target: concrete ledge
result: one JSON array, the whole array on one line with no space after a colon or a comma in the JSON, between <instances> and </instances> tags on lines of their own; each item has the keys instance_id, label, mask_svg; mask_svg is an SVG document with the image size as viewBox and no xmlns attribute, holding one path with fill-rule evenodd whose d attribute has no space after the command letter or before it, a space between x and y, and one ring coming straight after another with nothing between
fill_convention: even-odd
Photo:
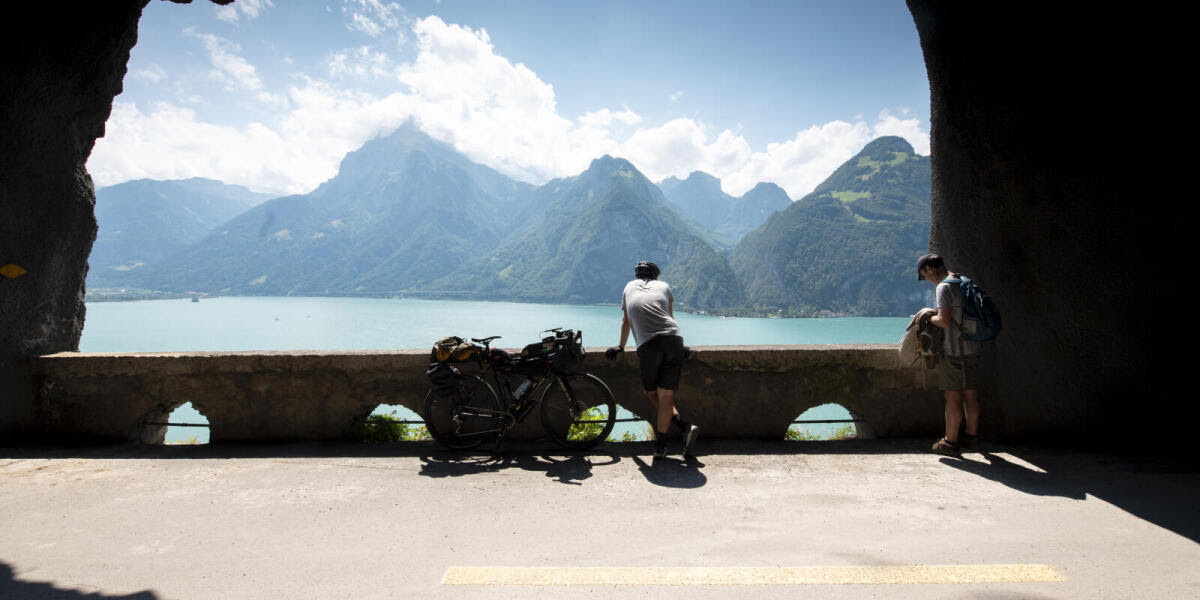
<instances>
[{"instance_id":1,"label":"concrete ledge","mask_svg":"<svg viewBox=\"0 0 1200 600\"><path fill-rule=\"evenodd\" d=\"M428 385L425 378L428 351L342 351L313 351L123 354L60 353L31 359L29 366L36 389L36 415L30 437L46 442L161 441L166 427L145 425L163 421L178 406L188 401L209 420L212 442L354 439L361 421L380 404L402 405L421 414ZM836 403L846 407L857 420L860 437L885 437L935 434L941 429L942 405L933 373L927 374L929 389L922 389L921 371L899 367L894 345L834 345L826 346L718 346L694 348L694 358L687 363L677 403L684 416L701 426L706 437L782 438L790 423L803 411L822 404ZM643 418L651 416L649 405L640 391L636 355L628 352L611 362L604 359L602 349L592 347L579 369L595 373L609 384L620 404ZM511 432L515 439L537 439L542 433L535 414ZM470 373L475 365L459 365Z\"/></svg>"}]
</instances>

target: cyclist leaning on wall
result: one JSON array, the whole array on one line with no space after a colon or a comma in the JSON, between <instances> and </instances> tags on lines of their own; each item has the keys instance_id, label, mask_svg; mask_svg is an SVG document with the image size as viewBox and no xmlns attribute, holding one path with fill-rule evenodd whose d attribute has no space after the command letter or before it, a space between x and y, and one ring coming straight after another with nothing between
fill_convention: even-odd
<instances>
[{"instance_id":1,"label":"cyclist leaning on wall","mask_svg":"<svg viewBox=\"0 0 1200 600\"><path fill-rule=\"evenodd\" d=\"M642 261L635 266L635 279L629 282L623 290L621 306L623 314L619 345L605 352L610 358L624 351L631 329L636 343L643 389L651 405L657 412L655 427L655 458L666 457L665 439L673 422L681 433L683 456L690 456L692 446L698 434L698 427L683 420L675 408L674 398L680 379L682 364L686 352L679 328L673 317L673 297L668 283L657 280L660 270L654 262Z\"/></svg>"}]
</instances>

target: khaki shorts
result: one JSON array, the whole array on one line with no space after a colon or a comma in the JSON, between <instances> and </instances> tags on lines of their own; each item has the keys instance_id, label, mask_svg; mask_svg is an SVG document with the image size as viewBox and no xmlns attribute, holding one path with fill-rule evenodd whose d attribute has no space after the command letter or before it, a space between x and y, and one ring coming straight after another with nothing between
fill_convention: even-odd
<instances>
[{"instance_id":1,"label":"khaki shorts","mask_svg":"<svg viewBox=\"0 0 1200 600\"><path fill-rule=\"evenodd\" d=\"M979 354L975 354L959 357L944 356L937 364L937 370L939 381L939 388L944 391L973 390L978 389L979 365Z\"/></svg>"}]
</instances>

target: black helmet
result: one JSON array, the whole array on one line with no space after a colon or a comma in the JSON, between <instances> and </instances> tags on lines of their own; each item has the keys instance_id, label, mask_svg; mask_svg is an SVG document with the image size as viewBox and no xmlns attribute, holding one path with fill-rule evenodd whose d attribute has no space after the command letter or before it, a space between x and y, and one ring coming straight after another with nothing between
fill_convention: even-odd
<instances>
[{"instance_id":1,"label":"black helmet","mask_svg":"<svg viewBox=\"0 0 1200 600\"><path fill-rule=\"evenodd\" d=\"M635 268L635 276L640 279L654 280L658 278L660 271L659 267L655 263L648 261L642 261L637 264Z\"/></svg>"}]
</instances>

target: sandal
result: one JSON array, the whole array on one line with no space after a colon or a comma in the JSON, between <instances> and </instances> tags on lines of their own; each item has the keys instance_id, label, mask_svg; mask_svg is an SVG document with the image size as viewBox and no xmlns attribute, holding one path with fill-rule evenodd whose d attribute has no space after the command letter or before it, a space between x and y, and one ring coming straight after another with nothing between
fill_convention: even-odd
<instances>
[{"instance_id":1,"label":"sandal","mask_svg":"<svg viewBox=\"0 0 1200 600\"><path fill-rule=\"evenodd\" d=\"M931 449L932 452L943 455L957 457L961 456L961 452L958 444L942 438L933 445Z\"/></svg>"}]
</instances>

